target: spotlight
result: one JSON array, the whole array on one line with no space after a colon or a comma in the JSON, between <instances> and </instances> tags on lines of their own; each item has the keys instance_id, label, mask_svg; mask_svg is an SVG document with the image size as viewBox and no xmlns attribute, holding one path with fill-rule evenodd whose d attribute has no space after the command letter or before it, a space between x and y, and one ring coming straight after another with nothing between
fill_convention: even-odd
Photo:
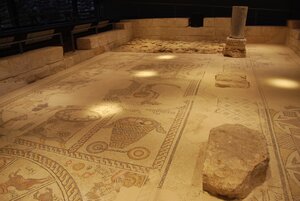
<instances>
[{"instance_id":1,"label":"spotlight","mask_svg":"<svg viewBox=\"0 0 300 201\"><path fill-rule=\"evenodd\" d=\"M299 88L300 86L299 82L295 81L295 80L280 78L270 78L272 79L268 79L267 82L269 85L280 88L291 89Z\"/></svg>"},{"instance_id":2,"label":"spotlight","mask_svg":"<svg viewBox=\"0 0 300 201\"><path fill-rule=\"evenodd\" d=\"M155 71L151 70L144 70L142 71L135 71L133 75L136 77L153 77L158 75L159 74Z\"/></svg>"},{"instance_id":3,"label":"spotlight","mask_svg":"<svg viewBox=\"0 0 300 201\"><path fill-rule=\"evenodd\" d=\"M104 102L104 103L97 105L91 107L90 110L97 112L103 117L104 117L116 114L121 112L122 111L122 107L115 103L108 103Z\"/></svg>"},{"instance_id":4,"label":"spotlight","mask_svg":"<svg viewBox=\"0 0 300 201\"><path fill-rule=\"evenodd\" d=\"M158 58L156 59L164 60L168 60L176 58L176 56L174 55L161 55L156 57Z\"/></svg>"}]
</instances>

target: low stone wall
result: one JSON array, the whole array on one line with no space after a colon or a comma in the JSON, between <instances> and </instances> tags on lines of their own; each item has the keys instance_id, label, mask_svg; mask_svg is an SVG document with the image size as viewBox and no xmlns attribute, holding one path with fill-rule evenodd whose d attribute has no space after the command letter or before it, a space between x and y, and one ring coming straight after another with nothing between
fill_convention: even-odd
<instances>
[{"instance_id":1,"label":"low stone wall","mask_svg":"<svg viewBox=\"0 0 300 201\"><path fill-rule=\"evenodd\" d=\"M288 34L286 42L287 46L289 46L292 50L296 51L294 52L300 56L300 20L291 20L289 21L288 22Z\"/></svg>"},{"instance_id":2,"label":"low stone wall","mask_svg":"<svg viewBox=\"0 0 300 201\"><path fill-rule=\"evenodd\" d=\"M82 62L113 48L121 45L131 40L133 35L132 32L132 23L115 23L114 26L115 30L101 33L80 38L77 40L78 50L68 53L64 55L63 48L61 47L48 47L42 48L16 55L3 58L0 59L0 95L2 95L22 87L53 74Z\"/></svg>"},{"instance_id":3,"label":"low stone wall","mask_svg":"<svg viewBox=\"0 0 300 201\"><path fill-rule=\"evenodd\" d=\"M10 92L51 75L89 59L104 52L104 48L97 48L89 50L79 50L74 52L68 53L64 55L62 47L45 47L13 56L5 57L0 59L0 96L9 92Z\"/></svg>"},{"instance_id":4,"label":"low stone wall","mask_svg":"<svg viewBox=\"0 0 300 201\"><path fill-rule=\"evenodd\" d=\"M64 61L63 48L55 46L56 47L47 47L31 51L16 55L3 58L0 59L0 95L4 94L11 91L48 76L54 74L59 71L66 68Z\"/></svg>"},{"instance_id":5,"label":"low stone wall","mask_svg":"<svg viewBox=\"0 0 300 201\"><path fill-rule=\"evenodd\" d=\"M163 18L159 19L146 19L126 20L125 22L132 22L133 36L135 38L143 38L152 39L171 40L196 41L206 40L225 42L227 37L230 34L231 18L204 18L203 27L189 27L189 18ZM287 32L287 28L283 26L246 26L246 35L248 43L263 43L284 44L286 40Z\"/></svg>"},{"instance_id":6,"label":"low stone wall","mask_svg":"<svg viewBox=\"0 0 300 201\"><path fill-rule=\"evenodd\" d=\"M133 34L132 29L132 25L133 24L124 22L122 23L118 23L114 24L114 30L100 33L83 37L78 38L77 41L77 49L82 50L88 50L92 49L103 48L107 51L126 43L131 40L132 40Z\"/></svg>"}]
</instances>

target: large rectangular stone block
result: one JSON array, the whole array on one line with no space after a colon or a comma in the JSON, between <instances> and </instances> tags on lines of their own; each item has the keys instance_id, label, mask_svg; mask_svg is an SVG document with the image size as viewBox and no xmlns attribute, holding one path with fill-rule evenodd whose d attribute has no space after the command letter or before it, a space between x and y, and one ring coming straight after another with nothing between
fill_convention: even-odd
<instances>
[{"instance_id":1,"label":"large rectangular stone block","mask_svg":"<svg viewBox=\"0 0 300 201\"><path fill-rule=\"evenodd\" d=\"M203 21L204 27L226 27L230 28L231 24L231 18L223 18L219 17L221 18L204 18L204 23Z\"/></svg>"},{"instance_id":2,"label":"large rectangular stone block","mask_svg":"<svg viewBox=\"0 0 300 201\"><path fill-rule=\"evenodd\" d=\"M133 26L133 23L129 21L122 21L118 23L116 23L114 24L114 28L119 29L120 29L132 30Z\"/></svg>"},{"instance_id":3,"label":"large rectangular stone block","mask_svg":"<svg viewBox=\"0 0 300 201\"><path fill-rule=\"evenodd\" d=\"M187 18L151 18L149 19L143 19L127 20L124 22L131 22L132 24L133 29L135 29L137 27L187 27L189 24L189 19Z\"/></svg>"},{"instance_id":4,"label":"large rectangular stone block","mask_svg":"<svg viewBox=\"0 0 300 201\"><path fill-rule=\"evenodd\" d=\"M30 58L29 64L27 69L26 67L26 71L30 71L34 69L42 67L48 64L47 59L51 57L48 51L45 51L45 49L40 49L42 50L36 49L38 50L35 50L25 53L26 57ZM52 57L55 58L55 56Z\"/></svg>"},{"instance_id":5,"label":"large rectangular stone block","mask_svg":"<svg viewBox=\"0 0 300 201\"><path fill-rule=\"evenodd\" d=\"M203 21L203 26L206 27L214 27L215 25L215 19L213 18L204 18Z\"/></svg>"},{"instance_id":6,"label":"large rectangular stone block","mask_svg":"<svg viewBox=\"0 0 300 201\"><path fill-rule=\"evenodd\" d=\"M79 51L79 53L81 62L85 61L95 56L93 50L83 50Z\"/></svg>"},{"instance_id":7,"label":"large rectangular stone block","mask_svg":"<svg viewBox=\"0 0 300 201\"><path fill-rule=\"evenodd\" d=\"M288 20L287 24L288 28L293 29L300 29L300 20Z\"/></svg>"},{"instance_id":8,"label":"large rectangular stone block","mask_svg":"<svg viewBox=\"0 0 300 201\"><path fill-rule=\"evenodd\" d=\"M95 48L99 47L98 41L98 37L95 35L91 35L93 36L86 37L82 37L77 39L77 49L82 50L86 50Z\"/></svg>"},{"instance_id":9,"label":"large rectangular stone block","mask_svg":"<svg viewBox=\"0 0 300 201\"><path fill-rule=\"evenodd\" d=\"M137 27L149 27L153 26L153 19L135 19L137 20L132 20L134 28Z\"/></svg>"},{"instance_id":10,"label":"large rectangular stone block","mask_svg":"<svg viewBox=\"0 0 300 201\"><path fill-rule=\"evenodd\" d=\"M266 37L265 37L261 35L262 36L248 36L246 37L247 41L247 43L266 43Z\"/></svg>"},{"instance_id":11,"label":"large rectangular stone block","mask_svg":"<svg viewBox=\"0 0 300 201\"><path fill-rule=\"evenodd\" d=\"M5 59L0 59L0 80L2 80L8 77L10 77L9 64L8 60L4 58Z\"/></svg>"},{"instance_id":12,"label":"large rectangular stone block","mask_svg":"<svg viewBox=\"0 0 300 201\"><path fill-rule=\"evenodd\" d=\"M15 90L20 88L26 86L27 84L25 80L22 80L14 78L8 78L8 79L0 81L0 96L1 96Z\"/></svg>"},{"instance_id":13,"label":"large rectangular stone block","mask_svg":"<svg viewBox=\"0 0 300 201\"><path fill-rule=\"evenodd\" d=\"M9 64L8 68L9 68L10 75L9 77L15 76L28 71L30 68L31 64L31 60L28 56L29 54L27 53L23 53L25 54L20 54L8 57L7 59L8 59Z\"/></svg>"},{"instance_id":14,"label":"large rectangular stone block","mask_svg":"<svg viewBox=\"0 0 300 201\"><path fill-rule=\"evenodd\" d=\"M230 29L231 25L231 18L215 18L215 27L229 27Z\"/></svg>"},{"instance_id":15,"label":"large rectangular stone block","mask_svg":"<svg viewBox=\"0 0 300 201\"><path fill-rule=\"evenodd\" d=\"M152 24L152 26L165 27L187 27L189 23L189 19L187 18L159 18L157 19L153 19L151 26Z\"/></svg>"},{"instance_id":16,"label":"large rectangular stone block","mask_svg":"<svg viewBox=\"0 0 300 201\"><path fill-rule=\"evenodd\" d=\"M43 48L45 51L46 56L47 54L46 59L46 63L49 64L57 62L63 60L64 52L63 47L57 46L52 46L54 47L49 47Z\"/></svg>"},{"instance_id":17,"label":"large rectangular stone block","mask_svg":"<svg viewBox=\"0 0 300 201\"><path fill-rule=\"evenodd\" d=\"M226 39L230 34L230 28L228 27L215 27L215 35L218 37L224 37L225 41Z\"/></svg>"},{"instance_id":18,"label":"large rectangular stone block","mask_svg":"<svg viewBox=\"0 0 300 201\"><path fill-rule=\"evenodd\" d=\"M291 37L297 40L300 40L300 29L291 29L290 32Z\"/></svg>"},{"instance_id":19,"label":"large rectangular stone block","mask_svg":"<svg viewBox=\"0 0 300 201\"><path fill-rule=\"evenodd\" d=\"M158 27L160 28L155 28L157 29L157 33L154 35L159 35L166 39L166 40L170 40L175 38L173 37L184 35L185 33L186 28L184 27Z\"/></svg>"},{"instance_id":20,"label":"large rectangular stone block","mask_svg":"<svg viewBox=\"0 0 300 201\"><path fill-rule=\"evenodd\" d=\"M193 27L189 27L184 30L185 35L184 33L184 35L189 36L206 36L215 35L215 28L211 27L199 27L195 28Z\"/></svg>"},{"instance_id":21,"label":"large rectangular stone block","mask_svg":"<svg viewBox=\"0 0 300 201\"><path fill-rule=\"evenodd\" d=\"M0 76L0 79L5 79L11 77L16 76L20 74L28 72L34 69L42 67L48 64L55 63L55 62L63 60L63 51L62 47L44 47L46 48L42 48L16 55L7 57L3 59L1 59L0 66L0 72L2 72Z\"/></svg>"},{"instance_id":22,"label":"large rectangular stone block","mask_svg":"<svg viewBox=\"0 0 300 201\"><path fill-rule=\"evenodd\" d=\"M176 36L175 39L176 40L191 42L196 41L208 41L213 40L214 36L209 37L207 36Z\"/></svg>"},{"instance_id":23,"label":"large rectangular stone block","mask_svg":"<svg viewBox=\"0 0 300 201\"><path fill-rule=\"evenodd\" d=\"M263 35L263 31L261 26L247 26L245 29L245 34L246 38L251 37L257 36L261 36Z\"/></svg>"},{"instance_id":24,"label":"large rectangular stone block","mask_svg":"<svg viewBox=\"0 0 300 201\"><path fill-rule=\"evenodd\" d=\"M288 29L286 27L282 27L278 26L277 27L273 26L263 26L262 29L262 34L266 39L266 43L279 44L285 44L287 36L288 36Z\"/></svg>"}]
</instances>

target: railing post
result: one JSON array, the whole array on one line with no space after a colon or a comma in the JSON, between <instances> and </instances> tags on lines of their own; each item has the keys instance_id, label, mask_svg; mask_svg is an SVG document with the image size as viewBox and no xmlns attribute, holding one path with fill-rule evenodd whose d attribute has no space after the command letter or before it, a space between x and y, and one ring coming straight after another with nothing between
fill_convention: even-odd
<instances>
[{"instance_id":1,"label":"railing post","mask_svg":"<svg viewBox=\"0 0 300 201\"><path fill-rule=\"evenodd\" d=\"M257 24L257 20L258 16L257 11L255 8L254 13L255 18L254 21L256 27Z\"/></svg>"},{"instance_id":2,"label":"railing post","mask_svg":"<svg viewBox=\"0 0 300 201\"><path fill-rule=\"evenodd\" d=\"M174 8L174 16L176 19L177 15L177 8L175 4L173 10Z\"/></svg>"},{"instance_id":3,"label":"railing post","mask_svg":"<svg viewBox=\"0 0 300 201\"><path fill-rule=\"evenodd\" d=\"M63 40L62 33L59 33L60 44L63 46L64 46Z\"/></svg>"},{"instance_id":4,"label":"railing post","mask_svg":"<svg viewBox=\"0 0 300 201\"><path fill-rule=\"evenodd\" d=\"M23 53L24 52L22 42L20 42L19 45L20 53Z\"/></svg>"},{"instance_id":5,"label":"railing post","mask_svg":"<svg viewBox=\"0 0 300 201\"><path fill-rule=\"evenodd\" d=\"M72 51L75 52L75 45L74 36L73 32L71 32L71 36L72 46Z\"/></svg>"}]
</instances>

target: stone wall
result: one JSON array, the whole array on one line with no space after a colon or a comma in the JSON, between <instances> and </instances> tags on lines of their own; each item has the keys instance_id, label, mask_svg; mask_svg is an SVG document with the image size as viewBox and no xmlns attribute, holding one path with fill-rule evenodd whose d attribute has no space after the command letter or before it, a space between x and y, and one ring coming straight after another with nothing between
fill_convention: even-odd
<instances>
[{"instance_id":1,"label":"stone wall","mask_svg":"<svg viewBox=\"0 0 300 201\"><path fill-rule=\"evenodd\" d=\"M97 48L90 50L79 50L74 52L68 53L64 55L62 47L54 46L56 47L48 47L42 48L16 55L2 58L0 60L0 96L7 93L49 76L54 74L65 69L73 66L79 63L89 59L104 52L104 48Z\"/></svg>"},{"instance_id":2,"label":"stone wall","mask_svg":"<svg viewBox=\"0 0 300 201\"><path fill-rule=\"evenodd\" d=\"M131 23L116 23L114 26L114 30L97 34L84 37L77 39L78 50L77 51L64 54L62 47L48 47L42 48L16 55L3 58L0 59L0 95L2 95L22 87L51 75L89 59L113 48L121 45L131 40L133 36Z\"/></svg>"},{"instance_id":3,"label":"stone wall","mask_svg":"<svg viewBox=\"0 0 300 201\"><path fill-rule=\"evenodd\" d=\"M291 20L289 21L288 22L288 34L286 42L287 44L291 49L295 51L295 53L299 55L300 57L300 20Z\"/></svg>"},{"instance_id":4,"label":"stone wall","mask_svg":"<svg viewBox=\"0 0 300 201\"><path fill-rule=\"evenodd\" d=\"M3 58L0 59L0 95L4 94L11 91L48 76L54 74L59 71L66 68L64 61L63 48L54 46L56 47L47 47L31 51L16 55Z\"/></svg>"},{"instance_id":5,"label":"stone wall","mask_svg":"<svg viewBox=\"0 0 300 201\"><path fill-rule=\"evenodd\" d=\"M133 30L133 37L136 38L159 39L166 40L179 40L188 41L215 40L225 42L227 36L230 34L231 18L204 18L203 27L189 27L189 18L163 18L161 19L144 19L128 20L125 22L132 22ZM287 27L269 26L246 26L246 36L249 43L265 43L284 44L286 40L287 31Z\"/></svg>"},{"instance_id":6,"label":"stone wall","mask_svg":"<svg viewBox=\"0 0 300 201\"><path fill-rule=\"evenodd\" d=\"M103 48L107 51L126 43L131 40L132 40L133 35L132 28L132 24L128 22L121 22L123 23L118 23L114 24L114 30L100 33L87 36L83 37L77 39L77 49L82 50L87 50L99 48Z\"/></svg>"}]
</instances>

